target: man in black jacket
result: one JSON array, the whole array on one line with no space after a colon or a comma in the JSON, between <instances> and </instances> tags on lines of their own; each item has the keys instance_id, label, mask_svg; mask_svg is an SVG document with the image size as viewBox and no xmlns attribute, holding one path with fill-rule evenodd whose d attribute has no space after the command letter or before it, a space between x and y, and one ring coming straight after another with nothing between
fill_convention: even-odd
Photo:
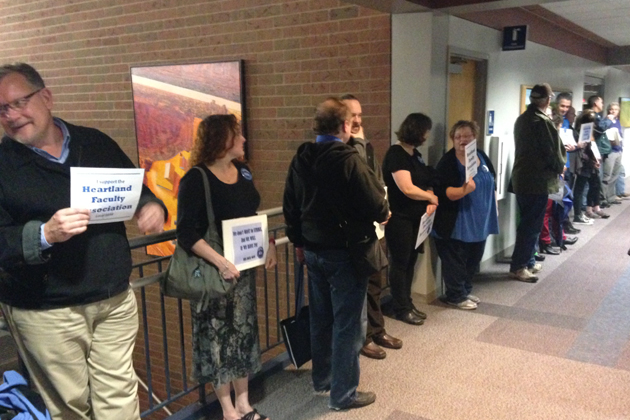
<instances>
[{"instance_id":1,"label":"man in black jacket","mask_svg":"<svg viewBox=\"0 0 630 420\"><path fill-rule=\"evenodd\" d=\"M380 346L392 349L398 349L402 348L403 341L386 333L385 324L380 302L382 290L382 284L381 271L369 276L367 295L367 329L365 342L361 350L361 354L367 357L375 359L382 359L386 357L386 351ZM366 139L362 124L362 108L360 102L354 95L346 94L341 97L342 101L349 108L351 116L351 138L348 144L355 148L361 157L368 165L379 181L380 185L384 186L382 170L374 151L372 144ZM385 252L380 249L380 256L384 265L388 262Z\"/></svg>"},{"instance_id":2,"label":"man in black jacket","mask_svg":"<svg viewBox=\"0 0 630 420\"><path fill-rule=\"evenodd\" d=\"M51 414L53 419L139 419L136 376L132 364L132 353L138 327L136 300L129 286L131 257L123 222L88 224L91 210L70 208L70 167L133 168L133 164L112 139L98 130L73 125L52 116L52 94L37 71L27 63L0 66L0 122L5 132L0 148L0 292L0 305L22 357ZM136 214L140 231L159 232L165 220L166 208L144 185Z\"/></svg>"},{"instance_id":3,"label":"man in black jacket","mask_svg":"<svg viewBox=\"0 0 630 420\"><path fill-rule=\"evenodd\" d=\"M284 213L287 224L287 234L296 247L297 255L303 254L308 268L311 329L311 345L313 361L313 386L317 392L330 391L329 408L338 410L362 407L375 402L375 394L371 392L357 392L360 374L359 353L365 338L365 307L368 278L359 274L352 263L348 249L348 240L342 225L347 223L349 228L376 240L373 222L385 222L389 213L384 190L356 150L346 144L352 135L349 108L336 98L330 98L318 106L315 118L316 143L303 143L292 161L287 178L284 196Z\"/></svg>"}]
</instances>

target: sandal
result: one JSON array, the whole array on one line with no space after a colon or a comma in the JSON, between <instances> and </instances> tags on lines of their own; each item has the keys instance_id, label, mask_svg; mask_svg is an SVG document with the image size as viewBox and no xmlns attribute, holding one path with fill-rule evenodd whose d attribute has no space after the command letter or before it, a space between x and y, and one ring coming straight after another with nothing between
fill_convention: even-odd
<instances>
[{"instance_id":1,"label":"sandal","mask_svg":"<svg viewBox=\"0 0 630 420\"><path fill-rule=\"evenodd\" d=\"M259 420L263 420L268 419L268 417L261 414L255 409L252 409L254 410L244 415L241 419L242 420L257 420L256 417L257 414L259 416Z\"/></svg>"}]
</instances>

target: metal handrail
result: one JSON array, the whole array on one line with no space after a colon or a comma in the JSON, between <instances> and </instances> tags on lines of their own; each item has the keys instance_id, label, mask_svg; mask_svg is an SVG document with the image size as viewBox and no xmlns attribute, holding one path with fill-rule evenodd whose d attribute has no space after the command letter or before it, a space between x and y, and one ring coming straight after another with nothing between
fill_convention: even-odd
<instances>
[{"instance_id":1,"label":"metal handrail","mask_svg":"<svg viewBox=\"0 0 630 420\"><path fill-rule=\"evenodd\" d=\"M185 326L186 317L182 301L164 297L155 287L168 263L170 256L156 256L134 262L133 266L137 273L136 279L131 282L131 287L137 292L141 309L141 330L138 337L144 348L137 348L138 357L144 356L145 366L136 363L140 371L140 376L145 375L143 388L148 398L148 409L143 408L142 417L144 418L159 410L164 410L168 405L180 400L186 404L192 404L189 394L198 389L198 402L202 407L215 398L207 398L204 384L189 384L187 372L190 347L189 341L190 337ZM258 268L257 289L263 288L263 294L259 294L259 300L265 304L259 306L259 311L264 310L264 321L260 322L261 338L261 347L263 352L271 352L263 370L274 370L286 364L288 359L284 350L280 352L273 349L283 344L278 321L292 313L292 297L293 271L290 266L294 256L288 237L284 236L285 224L271 228L269 236L275 238L279 261L279 266L270 271ZM162 242L176 240L176 230L138 237L129 240L130 248L136 249ZM259 211L269 217L280 216L282 212L282 206ZM145 270L149 267L156 267L158 273L145 275ZM162 330L161 344L155 334ZM176 310L171 303L166 302L176 302ZM281 301L286 301L286 305L281 305Z\"/></svg>"}]
</instances>

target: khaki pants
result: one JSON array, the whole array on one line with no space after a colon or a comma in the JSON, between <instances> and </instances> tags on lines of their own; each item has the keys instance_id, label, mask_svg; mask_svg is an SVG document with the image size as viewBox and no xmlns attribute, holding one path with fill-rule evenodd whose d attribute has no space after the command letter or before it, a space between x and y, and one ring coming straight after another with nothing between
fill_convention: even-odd
<instances>
[{"instance_id":1,"label":"khaki pants","mask_svg":"<svg viewBox=\"0 0 630 420\"><path fill-rule=\"evenodd\" d=\"M131 420L140 418L137 391L137 379L132 363L132 354L138 327L136 298L130 289L124 293L96 303L50 310L26 310L0 304L21 356L34 382L42 396L54 420Z\"/></svg>"}]
</instances>

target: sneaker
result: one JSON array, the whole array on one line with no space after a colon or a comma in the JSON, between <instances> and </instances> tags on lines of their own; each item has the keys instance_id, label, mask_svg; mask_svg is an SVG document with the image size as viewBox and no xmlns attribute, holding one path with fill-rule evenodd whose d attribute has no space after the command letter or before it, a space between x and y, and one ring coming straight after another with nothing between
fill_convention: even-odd
<instances>
[{"instance_id":1,"label":"sneaker","mask_svg":"<svg viewBox=\"0 0 630 420\"><path fill-rule=\"evenodd\" d=\"M533 274L535 274L541 271L543 267L542 264L536 263L535 262L534 266L530 267L528 267L528 270Z\"/></svg>"},{"instance_id":2,"label":"sneaker","mask_svg":"<svg viewBox=\"0 0 630 420\"><path fill-rule=\"evenodd\" d=\"M595 219L599 219L601 218L596 212L586 211L585 214L586 217L592 220Z\"/></svg>"},{"instance_id":3,"label":"sneaker","mask_svg":"<svg viewBox=\"0 0 630 420\"><path fill-rule=\"evenodd\" d=\"M573 222L574 224L591 225L593 224L592 220L588 219L587 217L582 214L581 215L575 216L573 220Z\"/></svg>"},{"instance_id":4,"label":"sneaker","mask_svg":"<svg viewBox=\"0 0 630 420\"><path fill-rule=\"evenodd\" d=\"M538 281L538 277L533 274L526 268L521 268L523 269L520 269L515 272L511 272L509 273L509 277L516 280L529 283L535 283Z\"/></svg>"},{"instance_id":5,"label":"sneaker","mask_svg":"<svg viewBox=\"0 0 630 420\"><path fill-rule=\"evenodd\" d=\"M470 294L467 297L468 300L470 300L475 303L480 303L480 298L474 295Z\"/></svg>"},{"instance_id":6,"label":"sneaker","mask_svg":"<svg viewBox=\"0 0 630 420\"><path fill-rule=\"evenodd\" d=\"M449 305L454 306L460 309L467 310L472 310L477 309L477 303L476 303L469 299L467 299L463 301L458 303L452 302L447 301L446 303Z\"/></svg>"},{"instance_id":7,"label":"sneaker","mask_svg":"<svg viewBox=\"0 0 630 420\"><path fill-rule=\"evenodd\" d=\"M375 402L376 396L374 392L363 392L357 391L355 400L351 402L348 406L342 407L335 407L329 406L329 408L336 411L353 409L356 408L360 408L371 404Z\"/></svg>"},{"instance_id":8,"label":"sneaker","mask_svg":"<svg viewBox=\"0 0 630 420\"><path fill-rule=\"evenodd\" d=\"M601 210L598 210L593 213L595 214L603 219L606 219L610 217L610 215L606 213Z\"/></svg>"},{"instance_id":9,"label":"sneaker","mask_svg":"<svg viewBox=\"0 0 630 420\"><path fill-rule=\"evenodd\" d=\"M618 194L617 199L622 200L630 200L630 194L629 194L623 193L625 194L619 195Z\"/></svg>"}]
</instances>

